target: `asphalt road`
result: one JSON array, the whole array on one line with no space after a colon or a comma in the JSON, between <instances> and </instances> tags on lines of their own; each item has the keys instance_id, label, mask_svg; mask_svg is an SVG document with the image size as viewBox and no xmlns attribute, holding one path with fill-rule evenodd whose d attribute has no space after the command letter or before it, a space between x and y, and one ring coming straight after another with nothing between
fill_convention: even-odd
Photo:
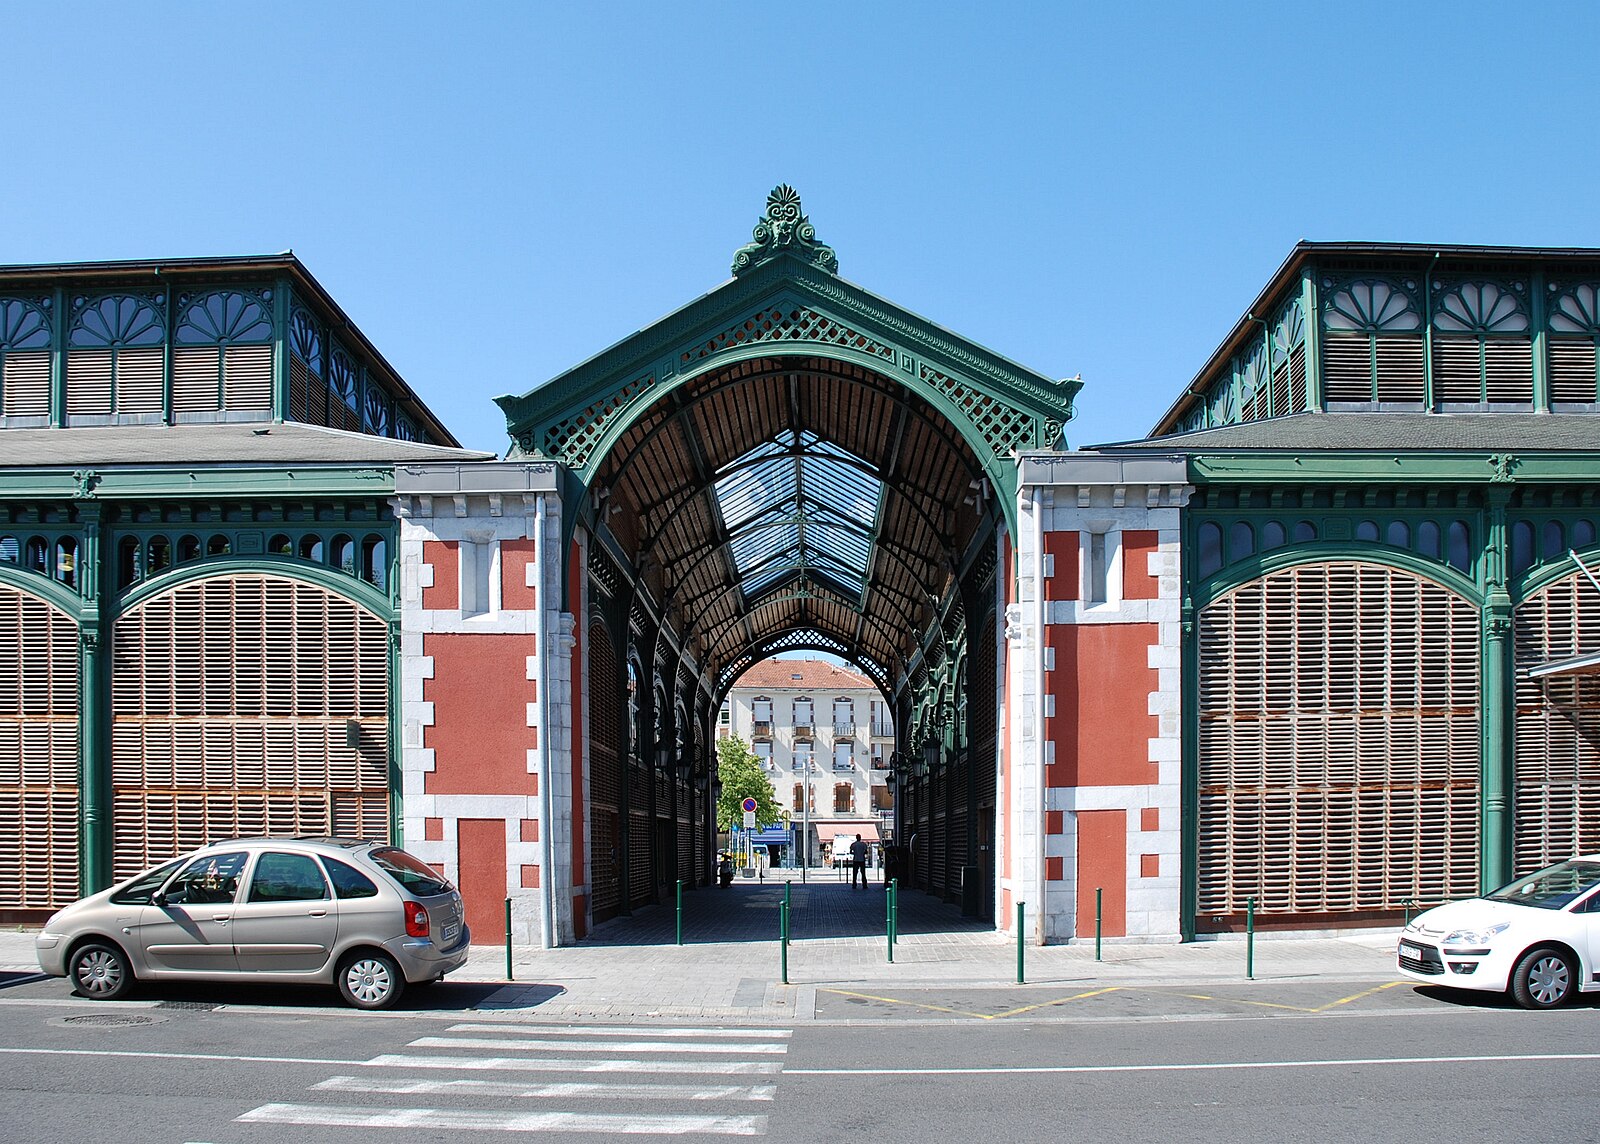
<instances>
[{"instance_id":1,"label":"asphalt road","mask_svg":"<svg viewBox=\"0 0 1600 1144\"><path fill-rule=\"evenodd\" d=\"M1463 1139L1600 1141L1600 1007L1592 1002L1555 1013L1526 1013L1475 995L1447 995L1381 982L1107 991L1056 998L991 991L925 991L856 1003L841 995L837 1021L819 995L819 1021L790 1028L687 1027L663 1023L575 1027L525 1013L476 1011L494 987L447 984L413 994L406 1012L369 1014L329 1007L329 996L308 991L164 989L129 1004L73 1000L62 981L0 987L0 1140L176 1142L495 1140L520 1135L591 1140L637 1132L710 1139L743 1134L808 1144L840 1138L874 1143L1033 1140L1152 1141L1199 1135L1232 1141Z\"/></svg>"}]
</instances>

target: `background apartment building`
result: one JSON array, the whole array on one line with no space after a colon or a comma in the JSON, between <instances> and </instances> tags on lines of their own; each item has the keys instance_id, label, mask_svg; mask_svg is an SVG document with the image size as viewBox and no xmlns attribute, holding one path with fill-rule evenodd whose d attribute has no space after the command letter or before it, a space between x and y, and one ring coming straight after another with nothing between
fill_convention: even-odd
<instances>
[{"instance_id":1,"label":"background apartment building","mask_svg":"<svg viewBox=\"0 0 1600 1144\"><path fill-rule=\"evenodd\" d=\"M821 659L768 659L749 668L733 686L719 711L718 737L735 735L749 742L771 778L779 804L789 812L791 845L786 860L798 864L800 830L805 819L808 775L813 864L830 852L836 835L861 833L863 838L874 843L890 832L893 796L889 780L895 728L887 705L876 686L862 675Z\"/></svg>"}]
</instances>

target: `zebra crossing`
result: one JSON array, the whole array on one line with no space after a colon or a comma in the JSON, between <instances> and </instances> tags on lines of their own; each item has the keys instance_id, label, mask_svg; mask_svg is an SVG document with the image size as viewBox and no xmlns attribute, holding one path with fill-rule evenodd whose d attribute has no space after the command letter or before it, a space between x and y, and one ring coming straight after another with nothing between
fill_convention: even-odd
<instances>
[{"instance_id":1,"label":"zebra crossing","mask_svg":"<svg viewBox=\"0 0 1600 1144\"><path fill-rule=\"evenodd\" d=\"M543 1025L461 1022L436 1035L417 1037L402 1052L381 1054L363 1062L359 1074L330 1076L309 1087L312 1100L263 1104L236 1118L239 1123L298 1127L678 1135L765 1135L769 1116L749 1109L774 1101L792 1030ZM630 1074L617 1080L599 1079L610 1074ZM503 1073L492 1078L459 1074ZM638 1107L615 1110L624 1102Z\"/></svg>"}]
</instances>

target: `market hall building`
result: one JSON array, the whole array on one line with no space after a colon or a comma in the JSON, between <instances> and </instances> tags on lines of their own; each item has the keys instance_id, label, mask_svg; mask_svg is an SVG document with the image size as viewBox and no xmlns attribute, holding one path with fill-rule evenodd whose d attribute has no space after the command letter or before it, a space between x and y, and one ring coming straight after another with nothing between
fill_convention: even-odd
<instances>
[{"instance_id":1,"label":"market hall building","mask_svg":"<svg viewBox=\"0 0 1600 1144\"><path fill-rule=\"evenodd\" d=\"M1237 927L1252 899L1258 923L1298 930L1381 923L1577 851L1599 849L1600 590L1582 564L1596 562L1600 251L1313 244L1298 246L1146 440L1070 452L1062 438L1079 385L1022 367L845 280L788 188L777 189L727 283L534 390L500 398L512 440L505 460L464 451L292 259L0 270L0 910L41 912L203 838L258 832L360 832L398 839L461 883L479 939L500 940L509 897L515 941L559 945L712 873L717 711L744 670L780 650L826 651L848 660L879 689L895 727L893 834L912 848L910 882L1008 930L1022 902L1029 937L1055 943L1093 934L1097 890L1107 936L1171 941Z\"/></svg>"}]
</instances>

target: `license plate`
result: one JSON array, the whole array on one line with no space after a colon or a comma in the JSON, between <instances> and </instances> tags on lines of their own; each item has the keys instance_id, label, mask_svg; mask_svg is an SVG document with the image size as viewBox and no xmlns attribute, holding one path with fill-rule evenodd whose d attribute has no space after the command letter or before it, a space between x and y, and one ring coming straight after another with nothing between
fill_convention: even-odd
<instances>
[{"instance_id":1,"label":"license plate","mask_svg":"<svg viewBox=\"0 0 1600 1144\"><path fill-rule=\"evenodd\" d=\"M1417 959L1421 959L1423 955L1423 951L1421 947L1408 942L1401 942L1399 945L1399 951L1401 955Z\"/></svg>"},{"instance_id":2,"label":"license plate","mask_svg":"<svg viewBox=\"0 0 1600 1144\"><path fill-rule=\"evenodd\" d=\"M455 939L459 932L459 924L452 922L442 927L441 932L441 941L447 944Z\"/></svg>"}]
</instances>

